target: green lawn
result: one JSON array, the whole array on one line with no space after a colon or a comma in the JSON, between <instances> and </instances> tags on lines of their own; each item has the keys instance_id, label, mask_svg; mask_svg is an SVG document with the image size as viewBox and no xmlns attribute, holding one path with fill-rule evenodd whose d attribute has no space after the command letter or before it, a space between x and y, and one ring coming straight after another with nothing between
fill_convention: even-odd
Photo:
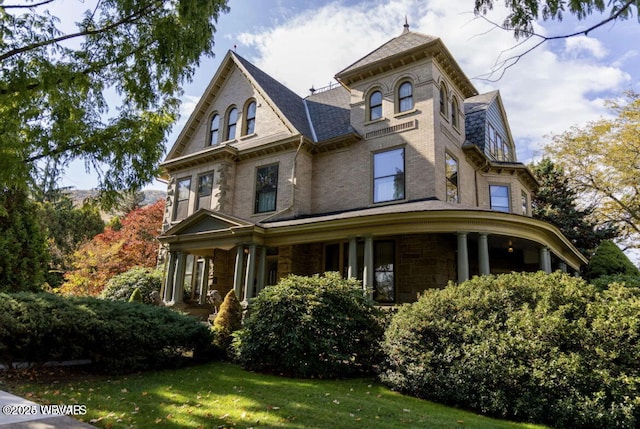
<instances>
[{"instance_id":1,"label":"green lawn","mask_svg":"<svg viewBox=\"0 0 640 429\"><path fill-rule=\"evenodd\" d=\"M293 379L247 372L232 364L212 363L183 369L114 377L98 376L53 378L46 382L11 378L7 385L0 384L0 388L40 403L65 404L85 404L88 412L82 419L102 428L315 428L428 428L432 429L447 428L542 428L542 426L519 424L496 420L395 393L370 379L341 380L337 381Z\"/></svg>"}]
</instances>

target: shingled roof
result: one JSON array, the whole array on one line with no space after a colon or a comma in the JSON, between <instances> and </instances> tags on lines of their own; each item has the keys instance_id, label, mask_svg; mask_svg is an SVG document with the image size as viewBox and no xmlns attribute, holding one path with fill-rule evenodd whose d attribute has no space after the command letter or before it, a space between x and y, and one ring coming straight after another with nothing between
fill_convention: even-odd
<instances>
[{"instance_id":1,"label":"shingled roof","mask_svg":"<svg viewBox=\"0 0 640 429\"><path fill-rule=\"evenodd\" d=\"M291 90L233 51L232 54L265 92L282 113L297 130L302 134L310 137L312 134L311 128L306 113L303 99Z\"/></svg>"},{"instance_id":2,"label":"shingled roof","mask_svg":"<svg viewBox=\"0 0 640 429\"><path fill-rule=\"evenodd\" d=\"M486 113L489 106L495 99L498 95L498 91L493 91L486 93L477 95L464 100L465 128L466 140L480 148L484 152L486 139L485 134Z\"/></svg>"},{"instance_id":3,"label":"shingled roof","mask_svg":"<svg viewBox=\"0 0 640 429\"><path fill-rule=\"evenodd\" d=\"M309 118L313 125L317 141L324 141L354 132L350 122L350 92L341 86L326 91L315 93L306 98L305 101L309 114Z\"/></svg>"}]
</instances>

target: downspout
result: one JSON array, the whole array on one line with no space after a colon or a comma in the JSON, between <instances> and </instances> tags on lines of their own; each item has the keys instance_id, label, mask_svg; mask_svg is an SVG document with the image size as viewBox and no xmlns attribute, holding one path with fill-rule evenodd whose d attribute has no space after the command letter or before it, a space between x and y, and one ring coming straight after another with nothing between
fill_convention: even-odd
<instances>
[{"instance_id":1,"label":"downspout","mask_svg":"<svg viewBox=\"0 0 640 429\"><path fill-rule=\"evenodd\" d=\"M301 149L304 143L304 135L300 135L300 141L294 156L293 163L291 171L291 196L289 204L287 207L260 220L258 223L262 223L282 214L290 210L294 207L295 198L296 180L296 173L297 159Z\"/></svg>"}]
</instances>

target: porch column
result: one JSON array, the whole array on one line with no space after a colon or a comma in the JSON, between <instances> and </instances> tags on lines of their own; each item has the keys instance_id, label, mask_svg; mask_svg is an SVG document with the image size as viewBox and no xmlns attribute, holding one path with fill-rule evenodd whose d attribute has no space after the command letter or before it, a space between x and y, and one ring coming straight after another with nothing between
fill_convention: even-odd
<instances>
[{"instance_id":1,"label":"porch column","mask_svg":"<svg viewBox=\"0 0 640 429\"><path fill-rule=\"evenodd\" d=\"M234 291L238 299L240 300L242 296L243 267L244 263L244 248L242 245L238 245L236 255L234 273Z\"/></svg>"},{"instance_id":2,"label":"porch column","mask_svg":"<svg viewBox=\"0 0 640 429\"><path fill-rule=\"evenodd\" d=\"M546 247L542 247L539 254L540 270L544 271L546 273L551 273L551 261L549 249Z\"/></svg>"},{"instance_id":3,"label":"porch column","mask_svg":"<svg viewBox=\"0 0 640 429\"><path fill-rule=\"evenodd\" d=\"M175 305L183 302L185 276L187 255L186 252L179 252L177 260L176 277L174 286L173 290L172 303Z\"/></svg>"},{"instance_id":4,"label":"porch column","mask_svg":"<svg viewBox=\"0 0 640 429\"><path fill-rule=\"evenodd\" d=\"M357 278L358 269L357 264L357 240L354 236L354 238L350 238L349 243L348 266L348 278Z\"/></svg>"},{"instance_id":5,"label":"porch column","mask_svg":"<svg viewBox=\"0 0 640 429\"><path fill-rule=\"evenodd\" d=\"M458 232L457 237L457 265L458 283L461 283L469 279L469 266L468 257L467 236L467 232Z\"/></svg>"},{"instance_id":6,"label":"porch column","mask_svg":"<svg viewBox=\"0 0 640 429\"><path fill-rule=\"evenodd\" d=\"M203 268L202 277L200 283L200 291L199 304L205 304L206 300L209 289L209 283L210 263L211 257L205 257L203 263Z\"/></svg>"},{"instance_id":7,"label":"porch column","mask_svg":"<svg viewBox=\"0 0 640 429\"><path fill-rule=\"evenodd\" d=\"M370 236L365 238L364 249L363 290L364 288L365 292L372 296L373 295L374 281L374 265L373 238Z\"/></svg>"},{"instance_id":8,"label":"porch column","mask_svg":"<svg viewBox=\"0 0 640 429\"><path fill-rule=\"evenodd\" d=\"M256 293L260 293L264 289L265 285L266 269L267 250L265 246L260 246L260 253L258 267L257 283L256 288L257 288Z\"/></svg>"},{"instance_id":9,"label":"porch column","mask_svg":"<svg viewBox=\"0 0 640 429\"><path fill-rule=\"evenodd\" d=\"M488 247L488 235L485 233L480 233L478 239L479 268L480 275L489 275L490 273L489 248Z\"/></svg>"},{"instance_id":10,"label":"porch column","mask_svg":"<svg viewBox=\"0 0 640 429\"><path fill-rule=\"evenodd\" d=\"M249 252L247 258L247 264L246 271L244 295L243 304L247 304L249 299L253 297L253 290L255 275L255 268L256 246L254 243L249 246Z\"/></svg>"},{"instance_id":11,"label":"porch column","mask_svg":"<svg viewBox=\"0 0 640 429\"><path fill-rule=\"evenodd\" d=\"M564 262L560 262L560 264L559 264L561 272L566 273L568 272L567 264Z\"/></svg>"},{"instance_id":12,"label":"porch column","mask_svg":"<svg viewBox=\"0 0 640 429\"><path fill-rule=\"evenodd\" d=\"M172 300L174 285L175 283L176 265L177 256L175 251L169 251L168 254L168 264L162 297L163 300L166 304Z\"/></svg>"}]
</instances>

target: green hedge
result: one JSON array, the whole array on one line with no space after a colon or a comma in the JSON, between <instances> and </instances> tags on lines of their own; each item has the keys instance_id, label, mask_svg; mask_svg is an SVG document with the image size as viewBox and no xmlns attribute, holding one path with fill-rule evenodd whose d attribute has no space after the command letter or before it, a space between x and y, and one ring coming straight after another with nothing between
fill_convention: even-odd
<instances>
[{"instance_id":1,"label":"green hedge","mask_svg":"<svg viewBox=\"0 0 640 429\"><path fill-rule=\"evenodd\" d=\"M98 369L110 372L126 372L171 366L179 363L184 352L204 353L213 340L208 328L195 319L166 308L126 302L101 300L93 298L68 298L46 293L19 293L15 294L0 294L0 359L6 366L16 362L30 362L36 364L45 362L78 359L91 359Z\"/></svg>"},{"instance_id":2,"label":"green hedge","mask_svg":"<svg viewBox=\"0 0 640 429\"><path fill-rule=\"evenodd\" d=\"M102 299L128 301L136 289L138 288L143 302L147 304L152 304L151 297L151 293L155 291L160 291L163 279L163 271L159 269L153 269L141 267L135 267L127 271L113 277L108 281L104 289L100 295Z\"/></svg>"},{"instance_id":3,"label":"green hedge","mask_svg":"<svg viewBox=\"0 0 640 429\"><path fill-rule=\"evenodd\" d=\"M560 428L633 428L640 423L640 290L616 285L601 292L581 280L557 273L550 275L538 273L477 277L460 285L451 285L442 290L429 291L414 304L403 306L393 319L387 330L383 347L387 355L387 361L381 375L383 381L396 390L416 396L475 410L487 414L546 424Z\"/></svg>"},{"instance_id":4,"label":"green hedge","mask_svg":"<svg viewBox=\"0 0 640 429\"><path fill-rule=\"evenodd\" d=\"M241 363L246 369L304 377L336 378L370 373L380 358L380 346L383 330L379 322L380 315L370 299L366 297L361 285L356 280L344 280L338 272L310 277L290 276L280 281L278 285L266 288L250 304L248 315L245 319L243 329L237 332L235 346Z\"/></svg>"}]
</instances>

